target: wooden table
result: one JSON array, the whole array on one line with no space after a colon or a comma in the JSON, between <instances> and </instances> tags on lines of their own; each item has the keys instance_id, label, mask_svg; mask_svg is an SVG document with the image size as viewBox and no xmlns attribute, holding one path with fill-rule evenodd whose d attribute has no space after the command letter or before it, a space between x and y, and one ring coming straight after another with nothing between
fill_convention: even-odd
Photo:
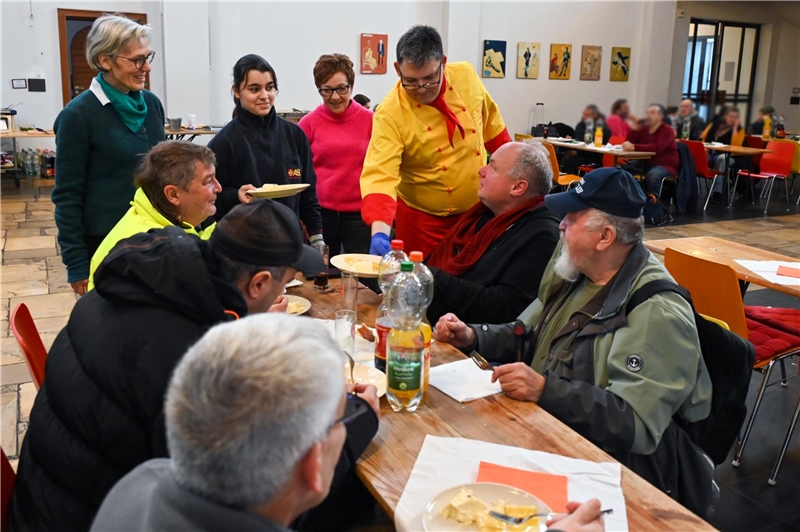
<instances>
[{"instance_id":1,"label":"wooden table","mask_svg":"<svg viewBox=\"0 0 800 532\"><path fill-rule=\"evenodd\" d=\"M563 148L600 154L605 155L610 154L614 156L616 166L617 159L622 158L628 160L646 160L656 155L656 152L632 151L610 150L601 147L597 147L593 145L587 145L583 142L575 143L568 141L562 141L558 140L541 138L540 141L554 145Z\"/></svg>"},{"instance_id":2,"label":"wooden table","mask_svg":"<svg viewBox=\"0 0 800 532\"><path fill-rule=\"evenodd\" d=\"M695 237L644 241L645 247L654 253L663 254L668 247L684 253L693 255L704 259L731 266L736 272L739 279L745 283L750 283L765 287L800 298L800 287L777 284L771 282L735 262L734 259L749 260L766 260L800 262L796 259L787 256L719 238L710 236Z\"/></svg>"},{"instance_id":3,"label":"wooden table","mask_svg":"<svg viewBox=\"0 0 800 532\"><path fill-rule=\"evenodd\" d=\"M426 435L468 438L540 451L597 462L614 462L613 458L579 435L534 403L519 402L500 395L461 404L431 386L416 413L396 413L382 400L382 416L379 432L359 461L356 472L382 507L392 516L408 480ZM714 530L711 526L674 501L627 468L622 466L621 484L627 505L629 530ZM290 288L288 292L307 298L312 302L310 317L331 319L340 305L341 297L338 293L322 294L313 290L311 281L305 281L303 287ZM374 326L375 309L381 298L369 290L362 290L359 294L359 320ZM450 345L433 342L431 362L433 366L461 359L465 356ZM339 287L339 280L334 279L329 282L333 288Z\"/></svg>"},{"instance_id":4,"label":"wooden table","mask_svg":"<svg viewBox=\"0 0 800 532\"><path fill-rule=\"evenodd\" d=\"M35 130L23 131L18 130L0 133L0 139L13 139L13 147L12 149L15 165L19 165L17 160L19 149L18 150L17 140L22 139L55 138L55 133L51 130L39 131ZM15 184L18 188L20 186L21 170L18 166L11 168L6 168L2 169L2 173L4 174L8 173L14 175Z\"/></svg>"},{"instance_id":5,"label":"wooden table","mask_svg":"<svg viewBox=\"0 0 800 532\"><path fill-rule=\"evenodd\" d=\"M727 192L729 201L728 208L731 208L733 200L733 194L730 188L730 182L727 178L729 173L731 156L751 156L760 154L771 153L771 150L762 149L743 146L735 146L729 145L715 146L709 143L704 143L704 147L708 151L718 152L723 154L725 163L723 175L725 179Z\"/></svg>"},{"instance_id":6,"label":"wooden table","mask_svg":"<svg viewBox=\"0 0 800 532\"><path fill-rule=\"evenodd\" d=\"M190 130L182 128L179 132L171 130L169 127L165 127L165 132L168 140L186 140L191 143L197 136L212 135L216 135L222 128L218 128L209 130L207 129L200 129ZM184 138L188 136L190 137L188 139Z\"/></svg>"}]
</instances>

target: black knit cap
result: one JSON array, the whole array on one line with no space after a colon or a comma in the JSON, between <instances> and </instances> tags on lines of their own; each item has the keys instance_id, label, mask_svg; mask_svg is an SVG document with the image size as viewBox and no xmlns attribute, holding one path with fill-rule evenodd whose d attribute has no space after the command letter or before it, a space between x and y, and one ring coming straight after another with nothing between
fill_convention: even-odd
<instances>
[{"instance_id":1,"label":"black knit cap","mask_svg":"<svg viewBox=\"0 0 800 532\"><path fill-rule=\"evenodd\" d=\"M291 267L313 276L325 268L321 254L305 243L299 220L292 210L282 204L269 199L258 199L246 204L240 204L228 212L217 224L209 241L211 249L216 253L235 261L266 267Z\"/></svg>"}]
</instances>

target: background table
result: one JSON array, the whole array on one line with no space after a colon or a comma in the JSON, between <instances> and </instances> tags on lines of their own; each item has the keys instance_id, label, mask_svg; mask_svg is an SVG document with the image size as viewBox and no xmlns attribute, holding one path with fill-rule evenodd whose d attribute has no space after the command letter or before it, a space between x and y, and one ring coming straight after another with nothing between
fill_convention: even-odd
<instances>
[{"instance_id":1,"label":"background table","mask_svg":"<svg viewBox=\"0 0 800 532\"><path fill-rule=\"evenodd\" d=\"M615 166L619 157L628 160L646 160L656 155L656 152L634 151L608 150L601 147L597 147L593 145L587 145L581 142L577 143L573 143L569 141L563 141L541 138L540 141L564 148L595 153L603 155L611 154L615 157Z\"/></svg>"},{"instance_id":2,"label":"background table","mask_svg":"<svg viewBox=\"0 0 800 532\"><path fill-rule=\"evenodd\" d=\"M512 400L501 394L462 405L431 386L416 414L396 413L382 400L382 416L379 432L363 455L357 466L358 475L382 507L392 516L409 477L426 435L468 438L540 451L597 462L610 462L614 459L535 404ZM627 505L627 516L630 530L714 530L711 526L674 501L627 468L623 466L621 484ZM308 316L330 320L341 305L338 278L329 282L336 292L324 294L314 290L311 281L305 281L302 287L290 288L288 292L310 299L312 306ZM380 297L367 289L359 291L358 320L372 326ZM431 366L463 359L464 355L451 346L433 342Z\"/></svg>"},{"instance_id":3,"label":"background table","mask_svg":"<svg viewBox=\"0 0 800 532\"><path fill-rule=\"evenodd\" d=\"M739 279L746 283L750 283L765 287L800 298L800 287L777 284L771 282L735 262L735 259L746 260L762 260L799 262L794 258L716 237L709 236L695 237L644 241L645 247L654 253L663 254L667 247L681 252L719 263L731 266L736 272Z\"/></svg>"},{"instance_id":4,"label":"background table","mask_svg":"<svg viewBox=\"0 0 800 532\"><path fill-rule=\"evenodd\" d=\"M771 153L771 150L762 149L743 146L734 146L730 145L716 146L709 143L704 143L704 147L708 151L718 152L723 154L725 163L723 176L725 176L726 189L728 196L728 208L732 207L734 192L730 190L730 182L728 178L730 167L730 162L731 156L751 156L760 154Z\"/></svg>"},{"instance_id":5,"label":"background table","mask_svg":"<svg viewBox=\"0 0 800 532\"><path fill-rule=\"evenodd\" d=\"M22 131L18 130L0 133L0 139L12 139L12 151L15 167L2 169L3 174L8 173L14 175L15 184L18 188L20 185L20 179L23 174L19 167L18 156L19 147L18 149L17 139L55 138L55 134L53 130L38 131L34 129L29 131Z\"/></svg>"},{"instance_id":6,"label":"background table","mask_svg":"<svg viewBox=\"0 0 800 532\"><path fill-rule=\"evenodd\" d=\"M187 130L182 128L181 131L174 131L167 127L166 126L165 132L168 140L186 140L191 143L197 136L211 135L215 135L222 129L220 128L208 130L204 129ZM188 139L184 138L188 136Z\"/></svg>"}]
</instances>

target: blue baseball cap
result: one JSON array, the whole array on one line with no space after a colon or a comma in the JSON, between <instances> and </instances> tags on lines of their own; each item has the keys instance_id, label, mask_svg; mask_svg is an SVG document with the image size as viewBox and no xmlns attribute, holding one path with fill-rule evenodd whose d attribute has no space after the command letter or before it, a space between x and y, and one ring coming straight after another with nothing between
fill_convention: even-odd
<instances>
[{"instance_id":1,"label":"blue baseball cap","mask_svg":"<svg viewBox=\"0 0 800 532\"><path fill-rule=\"evenodd\" d=\"M639 218L642 214L646 201L643 191L631 174L619 168L613 167L602 167L594 170L586 174L580 181L577 186L568 191L545 196L545 203L550 210L561 215L577 212L590 208L594 208L606 213L626 218Z\"/></svg>"}]
</instances>

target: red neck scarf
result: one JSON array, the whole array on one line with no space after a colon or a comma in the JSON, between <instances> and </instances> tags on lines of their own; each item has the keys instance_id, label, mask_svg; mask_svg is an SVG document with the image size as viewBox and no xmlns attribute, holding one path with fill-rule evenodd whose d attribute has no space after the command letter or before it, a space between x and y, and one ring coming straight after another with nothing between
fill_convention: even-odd
<instances>
[{"instance_id":1,"label":"red neck scarf","mask_svg":"<svg viewBox=\"0 0 800 532\"><path fill-rule=\"evenodd\" d=\"M477 227L482 217L491 211L483 203L479 202L462 215L456 224L445 236L431 254L427 261L427 265L438 268L452 276L459 277L471 269L484 254L491 244L526 213L542 205L544 201L544 196L533 198L519 207L503 214L492 218L479 230Z\"/></svg>"},{"instance_id":2,"label":"red neck scarf","mask_svg":"<svg viewBox=\"0 0 800 532\"><path fill-rule=\"evenodd\" d=\"M448 139L452 148L455 129L457 126L463 139L465 138L465 131L458 119L451 109L446 104L444 95L447 89L447 81L443 72L441 87L440 91L436 99L428 105L432 106L443 114L445 118L448 135Z\"/></svg>"}]
</instances>

